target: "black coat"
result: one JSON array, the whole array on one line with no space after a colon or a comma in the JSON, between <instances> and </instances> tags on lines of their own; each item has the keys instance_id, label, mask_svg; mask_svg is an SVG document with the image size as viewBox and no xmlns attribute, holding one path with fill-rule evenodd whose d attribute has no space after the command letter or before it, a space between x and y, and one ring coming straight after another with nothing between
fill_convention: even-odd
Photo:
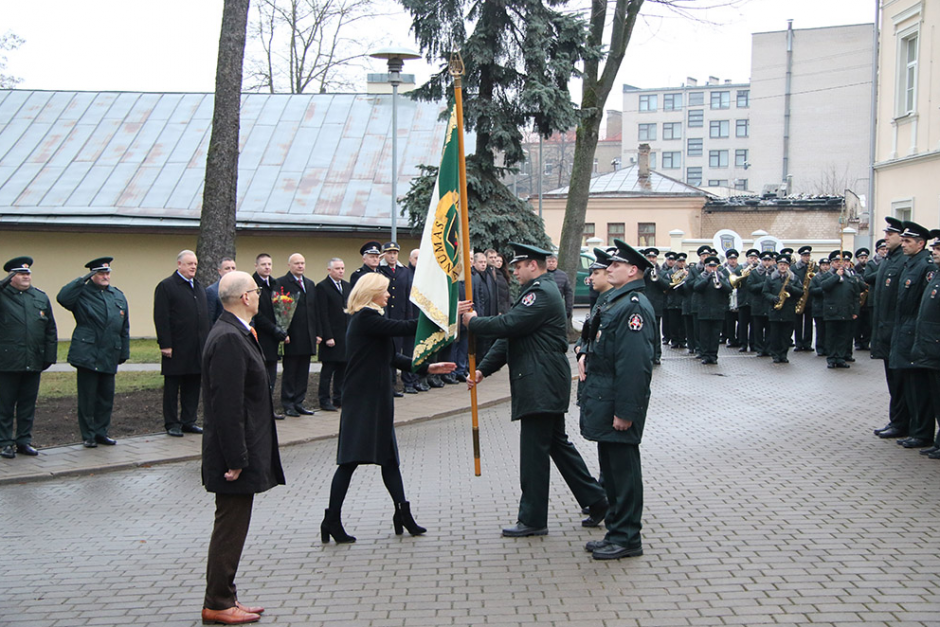
<instances>
[{"instance_id":1,"label":"black coat","mask_svg":"<svg viewBox=\"0 0 940 627\"><path fill-rule=\"evenodd\" d=\"M205 290L195 278L192 286L176 272L170 276L157 284L154 296L154 322L159 348L172 348L172 358L162 357L161 364L161 374L171 376L201 373L202 352L210 327Z\"/></svg>"},{"instance_id":2,"label":"black coat","mask_svg":"<svg viewBox=\"0 0 940 627\"><path fill-rule=\"evenodd\" d=\"M495 291L496 290L495 277L489 272L481 273L472 267L471 272L474 309L479 316L494 316L499 314Z\"/></svg>"},{"instance_id":3,"label":"black coat","mask_svg":"<svg viewBox=\"0 0 940 627\"><path fill-rule=\"evenodd\" d=\"M202 389L204 405L204 433L202 437L202 479L207 491L226 494L253 494L262 492L285 482L279 455L272 400L263 357L259 346L249 331L235 315L225 311L211 331L205 346L202 370ZM243 469L236 481L226 481L223 474L232 469Z\"/></svg>"},{"instance_id":4,"label":"black coat","mask_svg":"<svg viewBox=\"0 0 940 627\"><path fill-rule=\"evenodd\" d=\"M267 284L256 272L252 276L258 286L262 288L259 300L259 310L252 323L258 335L258 339L265 361L269 362L278 360L278 344L288 336L286 330L278 326L276 321L272 299L274 294L279 292L280 288L277 281L273 276L269 276Z\"/></svg>"},{"instance_id":5,"label":"black coat","mask_svg":"<svg viewBox=\"0 0 940 627\"><path fill-rule=\"evenodd\" d=\"M767 317L772 306L763 295L764 286L774 268L766 269L762 266L752 271L748 276L744 287L750 292L750 298L751 312L752 316Z\"/></svg>"},{"instance_id":6,"label":"black coat","mask_svg":"<svg viewBox=\"0 0 940 627\"><path fill-rule=\"evenodd\" d=\"M940 271L928 272L928 283L921 300L916 325L914 345L912 355L916 367L934 370L940 370Z\"/></svg>"},{"instance_id":7,"label":"black coat","mask_svg":"<svg viewBox=\"0 0 940 627\"><path fill-rule=\"evenodd\" d=\"M551 279L555 282L564 301L566 314L569 319L572 315L574 302L574 293L568 275L562 270L557 269L553 271L546 271L545 277Z\"/></svg>"},{"instance_id":8,"label":"black coat","mask_svg":"<svg viewBox=\"0 0 940 627\"><path fill-rule=\"evenodd\" d=\"M898 300L899 277L907 258L899 245L879 264L872 283L871 273L867 273L866 277L872 286L869 298L872 302L872 332L870 350L870 357L874 359L881 359L886 360L890 358L891 346Z\"/></svg>"},{"instance_id":9,"label":"black coat","mask_svg":"<svg viewBox=\"0 0 940 627\"><path fill-rule=\"evenodd\" d=\"M652 268L647 268L644 272L644 293L653 308L656 317L661 318L666 305L666 293L670 288L666 275L665 268L656 268L657 279L653 281L652 274Z\"/></svg>"},{"instance_id":10,"label":"black coat","mask_svg":"<svg viewBox=\"0 0 940 627\"><path fill-rule=\"evenodd\" d=\"M499 314L507 313L511 307L512 302L509 282L501 270L493 268L487 268L494 274L497 295L496 299L497 303L497 310Z\"/></svg>"},{"instance_id":11,"label":"black coat","mask_svg":"<svg viewBox=\"0 0 940 627\"><path fill-rule=\"evenodd\" d=\"M764 299L769 305L767 315L770 322L792 322L796 320L795 308L803 291L802 285L792 272L788 272L790 279L788 283L786 279L787 275L781 275L777 270L773 270L766 279L763 290ZM778 310L775 305L785 282L787 297L782 308Z\"/></svg>"},{"instance_id":12,"label":"black coat","mask_svg":"<svg viewBox=\"0 0 940 627\"><path fill-rule=\"evenodd\" d=\"M698 315L699 320L724 320L729 308L729 297L733 290L725 273L720 268L716 270L719 276L719 282L720 288L715 288L714 274L704 272L697 277L693 286L693 290L699 296Z\"/></svg>"},{"instance_id":13,"label":"black coat","mask_svg":"<svg viewBox=\"0 0 940 627\"><path fill-rule=\"evenodd\" d=\"M345 311L347 300L351 290L350 284L344 280L340 281L343 289L341 294L332 279L328 276L317 285L319 314L322 342L320 346L319 362L346 362L346 336L349 318ZM327 346L326 342L332 339L336 344L332 347Z\"/></svg>"},{"instance_id":14,"label":"black coat","mask_svg":"<svg viewBox=\"0 0 940 627\"><path fill-rule=\"evenodd\" d=\"M357 281L364 275L369 273L378 271L378 267L374 269L365 264L357 269L350 275L350 284L353 288Z\"/></svg>"},{"instance_id":15,"label":"black coat","mask_svg":"<svg viewBox=\"0 0 940 627\"><path fill-rule=\"evenodd\" d=\"M394 269L383 262L378 268L378 272L389 279L388 291L390 295L385 310L385 315L389 318L395 320L407 320L418 317L410 300L410 296L413 280L413 276L410 269L399 264Z\"/></svg>"},{"instance_id":16,"label":"black coat","mask_svg":"<svg viewBox=\"0 0 940 627\"><path fill-rule=\"evenodd\" d=\"M290 293L297 302L291 323L287 331L290 338L290 343L284 345L284 356L306 356L315 355L317 351L316 337L321 337L318 317L317 294L315 282L303 276L304 290L290 272L277 279L279 289L283 288L284 293Z\"/></svg>"},{"instance_id":17,"label":"black coat","mask_svg":"<svg viewBox=\"0 0 940 627\"><path fill-rule=\"evenodd\" d=\"M922 298L928 283L928 274L936 269L927 250L922 250L914 255L907 256L899 280L896 315L890 350L889 367L893 369L908 369L916 367L913 356L912 357L917 318Z\"/></svg>"},{"instance_id":18,"label":"black coat","mask_svg":"<svg viewBox=\"0 0 940 627\"><path fill-rule=\"evenodd\" d=\"M393 338L413 336L417 328L417 319L402 321L388 319L373 308L367 307L351 316L346 337L347 364L342 397L343 401L338 440L337 463L366 463L377 464L398 463L398 452L394 429L394 401L392 383L387 371L390 365L405 371L411 371L411 360L396 352Z\"/></svg>"},{"instance_id":19,"label":"black coat","mask_svg":"<svg viewBox=\"0 0 940 627\"><path fill-rule=\"evenodd\" d=\"M858 312L860 285L854 274L846 272L840 277L836 271L831 271L823 275L817 284L823 293L822 312L814 311L827 321L850 321ZM815 281L815 276L810 282Z\"/></svg>"}]
</instances>

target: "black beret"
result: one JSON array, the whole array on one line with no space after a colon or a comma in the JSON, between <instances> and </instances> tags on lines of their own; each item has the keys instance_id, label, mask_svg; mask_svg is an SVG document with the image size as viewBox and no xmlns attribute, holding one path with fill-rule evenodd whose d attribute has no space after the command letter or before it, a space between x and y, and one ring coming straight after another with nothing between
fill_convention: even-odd
<instances>
[{"instance_id":1,"label":"black beret","mask_svg":"<svg viewBox=\"0 0 940 627\"><path fill-rule=\"evenodd\" d=\"M3 267L3 270L7 272L31 273L30 267L33 265L33 258L26 256L21 256L12 259L6 262Z\"/></svg>"},{"instance_id":2,"label":"black beret","mask_svg":"<svg viewBox=\"0 0 940 627\"><path fill-rule=\"evenodd\" d=\"M707 245L701 245L697 250L697 254L701 256L701 255L710 253L711 251L711 247Z\"/></svg>"},{"instance_id":3,"label":"black beret","mask_svg":"<svg viewBox=\"0 0 940 627\"><path fill-rule=\"evenodd\" d=\"M799 255L808 254L812 252L812 247L808 245L803 245L805 246L800 247L798 251Z\"/></svg>"},{"instance_id":4,"label":"black beret","mask_svg":"<svg viewBox=\"0 0 940 627\"><path fill-rule=\"evenodd\" d=\"M525 260L529 260L544 261L548 257L553 255L553 253L534 246L511 242L509 243L513 247L515 256L510 262L510 264Z\"/></svg>"},{"instance_id":5,"label":"black beret","mask_svg":"<svg viewBox=\"0 0 940 627\"><path fill-rule=\"evenodd\" d=\"M382 252L395 251L400 251L400 247L398 243L394 242L386 242L382 247Z\"/></svg>"},{"instance_id":6,"label":"black beret","mask_svg":"<svg viewBox=\"0 0 940 627\"><path fill-rule=\"evenodd\" d=\"M360 255L371 254L381 254L381 244L377 241L369 241L363 245L360 249Z\"/></svg>"},{"instance_id":7,"label":"black beret","mask_svg":"<svg viewBox=\"0 0 940 627\"><path fill-rule=\"evenodd\" d=\"M903 224L904 229L900 236L904 237L925 239L928 239L930 234L930 230L912 221L905 221Z\"/></svg>"},{"instance_id":8,"label":"black beret","mask_svg":"<svg viewBox=\"0 0 940 627\"><path fill-rule=\"evenodd\" d=\"M85 267L93 271L98 272L104 271L109 273L111 271L110 264L114 259L111 257L101 257L90 261L84 265Z\"/></svg>"},{"instance_id":9,"label":"black beret","mask_svg":"<svg viewBox=\"0 0 940 627\"><path fill-rule=\"evenodd\" d=\"M654 267L640 252L622 240L614 239L614 243L617 248L617 252L612 255L611 261L617 261L627 263L636 266L642 270Z\"/></svg>"},{"instance_id":10,"label":"black beret","mask_svg":"<svg viewBox=\"0 0 940 627\"><path fill-rule=\"evenodd\" d=\"M902 221L896 218L890 216L885 218L887 225L884 230L886 232L895 232L900 233L904 230Z\"/></svg>"}]
</instances>

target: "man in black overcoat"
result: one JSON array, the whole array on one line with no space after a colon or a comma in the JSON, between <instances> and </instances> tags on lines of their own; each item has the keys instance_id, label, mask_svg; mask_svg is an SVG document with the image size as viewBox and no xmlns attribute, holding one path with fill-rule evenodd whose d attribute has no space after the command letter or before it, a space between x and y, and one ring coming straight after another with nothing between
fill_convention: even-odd
<instances>
[{"instance_id":1,"label":"man in black overcoat","mask_svg":"<svg viewBox=\"0 0 940 627\"><path fill-rule=\"evenodd\" d=\"M177 257L178 270L157 285L154 296L154 322L158 342L162 355L161 372L164 376L163 413L167 435L182 438L183 432L202 433L202 429L196 425L197 411L200 393L202 350L210 327L205 289L195 277L198 265L197 257L191 250L183 250Z\"/></svg>"},{"instance_id":2,"label":"man in black overcoat","mask_svg":"<svg viewBox=\"0 0 940 627\"><path fill-rule=\"evenodd\" d=\"M290 293L297 302L292 321L287 331L289 340L284 346L281 398L282 407L286 416L313 415L315 412L303 406L308 384L311 357L316 355L317 347L321 340L321 333L319 328L316 284L305 276L305 258L299 252L290 256L288 262L289 272L278 279L278 285L286 293Z\"/></svg>"},{"instance_id":3,"label":"man in black overcoat","mask_svg":"<svg viewBox=\"0 0 940 627\"><path fill-rule=\"evenodd\" d=\"M279 343L287 339L287 331L279 326L276 319L272 300L274 294L280 290L277 281L272 275L273 261L270 255L266 253L261 253L255 259L255 272L252 276L257 286L262 289L260 296L259 309L253 320L252 324L256 331L264 359L269 382L270 389L273 395L277 375L278 347ZM275 419L284 419L281 415L275 414Z\"/></svg>"},{"instance_id":4,"label":"man in black overcoat","mask_svg":"<svg viewBox=\"0 0 940 627\"><path fill-rule=\"evenodd\" d=\"M328 276L317 285L319 311L322 339L319 358L321 365L318 394L320 408L326 411L335 411L342 406L342 392L345 375L346 361L346 332L349 318L345 311L348 297L351 291L350 284L343 279L345 268L343 260L339 258L332 258L327 265Z\"/></svg>"},{"instance_id":5,"label":"man in black overcoat","mask_svg":"<svg viewBox=\"0 0 940 627\"><path fill-rule=\"evenodd\" d=\"M254 495L285 483L278 450L277 434L273 418L273 403L262 352L249 323L257 312L261 290L246 272L232 272L220 279L220 299L225 310L206 341L202 366L205 424L202 453L202 480L206 490L216 494L216 514L208 552L206 590L202 618L204 623L238 624L257 621L265 608L239 604L234 581L250 523Z\"/></svg>"}]
</instances>

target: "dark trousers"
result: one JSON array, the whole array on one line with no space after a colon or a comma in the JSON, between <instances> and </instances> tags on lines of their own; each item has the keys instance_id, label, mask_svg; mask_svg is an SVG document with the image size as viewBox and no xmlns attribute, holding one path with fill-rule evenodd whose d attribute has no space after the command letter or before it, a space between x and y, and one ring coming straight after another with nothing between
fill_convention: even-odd
<instances>
[{"instance_id":1,"label":"dark trousers","mask_svg":"<svg viewBox=\"0 0 940 627\"><path fill-rule=\"evenodd\" d=\"M753 339L752 349L759 354L769 354L768 343L768 317L765 315L752 315Z\"/></svg>"},{"instance_id":2,"label":"dark trousers","mask_svg":"<svg viewBox=\"0 0 940 627\"><path fill-rule=\"evenodd\" d=\"M666 310L667 316L669 323L671 346L677 348L685 345L686 341L685 324L682 316L681 309L675 308Z\"/></svg>"},{"instance_id":3,"label":"dark trousers","mask_svg":"<svg viewBox=\"0 0 940 627\"><path fill-rule=\"evenodd\" d=\"M673 331L669 314L669 310L664 308L661 320L661 332L663 343L672 343Z\"/></svg>"},{"instance_id":4,"label":"dark trousers","mask_svg":"<svg viewBox=\"0 0 940 627\"><path fill-rule=\"evenodd\" d=\"M900 370L904 381L904 391L906 404L910 415L910 424L908 432L910 437L920 439L934 441L934 425L933 404L930 387L931 379L929 370L921 368L913 368Z\"/></svg>"},{"instance_id":5,"label":"dark trousers","mask_svg":"<svg viewBox=\"0 0 940 627\"><path fill-rule=\"evenodd\" d=\"M825 320L822 317L814 318L815 326L815 350L818 355L825 355L828 353L827 344L828 339L826 329L827 329Z\"/></svg>"},{"instance_id":6,"label":"dark trousers","mask_svg":"<svg viewBox=\"0 0 940 627\"><path fill-rule=\"evenodd\" d=\"M207 585L203 607L214 610L224 610L235 606L237 595L234 581L249 528L252 512L253 494L241 495L216 494L216 508L214 524L209 546L207 564Z\"/></svg>"},{"instance_id":7,"label":"dark trousers","mask_svg":"<svg viewBox=\"0 0 940 627\"><path fill-rule=\"evenodd\" d=\"M306 396L309 376L311 355L291 356L284 355L283 360L281 399L282 406L285 410L296 407L301 406Z\"/></svg>"},{"instance_id":8,"label":"dark trousers","mask_svg":"<svg viewBox=\"0 0 940 627\"><path fill-rule=\"evenodd\" d=\"M643 487L640 451L638 445L633 444L598 442L598 451L601 473L605 480L603 485L609 504L609 508L605 520L607 532L604 540L624 547L637 548L642 544L640 533L642 528L643 496Z\"/></svg>"},{"instance_id":9,"label":"dark trousers","mask_svg":"<svg viewBox=\"0 0 940 627\"><path fill-rule=\"evenodd\" d=\"M872 329L871 308L867 307L861 307L856 323L855 338L855 346L860 349L868 350L870 346Z\"/></svg>"},{"instance_id":10,"label":"dark trousers","mask_svg":"<svg viewBox=\"0 0 940 627\"><path fill-rule=\"evenodd\" d=\"M769 321L768 348L769 352L775 361L786 360L788 353L790 344L788 344L793 333L793 321Z\"/></svg>"},{"instance_id":11,"label":"dark trousers","mask_svg":"<svg viewBox=\"0 0 940 627\"><path fill-rule=\"evenodd\" d=\"M345 376L346 362L326 361L328 362L321 362L321 370L319 379L318 396L320 406L332 404L337 407L341 406L343 385Z\"/></svg>"},{"instance_id":12,"label":"dark trousers","mask_svg":"<svg viewBox=\"0 0 940 627\"><path fill-rule=\"evenodd\" d=\"M107 437L109 431L113 406L115 383L115 374L102 373L83 368L77 368L77 389L78 419L82 440L94 440L96 436Z\"/></svg>"},{"instance_id":13,"label":"dark trousers","mask_svg":"<svg viewBox=\"0 0 940 627\"><path fill-rule=\"evenodd\" d=\"M654 361L660 361L662 356L662 338L661 329L663 320L661 316L655 316L656 328L656 336L653 345Z\"/></svg>"},{"instance_id":14,"label":"dark trousers","mask_svg":"<svg viewBox=\"0 0 940 627\"><path fill-rule=\"evenodd\" d=\"M597 504L605 498L604 490L590 474L580 454L568 438L565 429L564 414L532 414L521 419L520 442L520 481L522 492L517 521L526 525L540 529L547 527L548 506L550 479L550 468L549 459L553 462L582 508Z\"/></svg>"},{"instance_id":15,"label":"dark trousers","mask_svg":"<svg viewBox=\"0 0 940 627\"><path fill-rule=\"evenodd\" d=\"M722 326L720 342L722 343L726 341L730 345L734 346L739 344L737 334L737 311L728 310L725 315Z\"/></svg>"},{"instance_id":16,"label":"dark trousers","mask_svg":"<svg viewBox=\"0 0 940 627\"><path fill-rule=\"evenodd\" d=\"M935 437L935 446L940 447L940 395L935 393L932 395L933 405L933 412L938 425L937 435ZM940 370L930 370L929 373L931 384L931 390L940 390Z\"/></svg>"},{"instance_id":17,"label":"dark trousers","mask_svg":"<svg viewBox=\"0 0 940 627\"><path fill-rule=\"evenodd\" d=\"M724 320L719 320L699 319L699 340L700 354L703 359L712 359L717 361L720 342L720 336L721 330L724 324Z\"/></svg>"},{"instance_id":18,"label":"dark trousers","mask_svg":"<svg viewBox=\"0 0 940 627\"><path fill-rule=\"evenodd\" d=\"M277 360L272 360L270 361L265 361L265 368L267 375L269 383L269 389L273 395L277 377Z\"/></svg>"},{"instance_id":19,"label":"dark trousers","mask_svg":"<svg viewBox=\"0 0 940 627\"><path fill-rule=\"evenodd\" d=\"M690 342L690 349L694 348L697 353L701 353L701 334L700 321L697 313L693 313L692 316L693 341Z\"/></svg>"},{"instance_id":20,"label":"dark trousers","mask_svg":"<svg viewBox=\"0 0 940 627\"><path fill-rule=\"evenodd\" d=\"M332 481L329 502L329 511L338 517L342 509L353 474L359 464L355 463L338 465ZM394 503L402 503L406 501L405 493L399 464L394 460L381 466L382 478L388 492Z\"/></svg>"},{"instance_id":21,"label":"dark trousers","mask_svg":"<svg viewBox=\"0 0 940 627\"><path fill-rule=\"evenodd\" d=\"M738 310L738 341L743 348L753 349L753 328L751 324L751 311L750 306L741 306Z\"/></svg>"},{"instance_id":22,"label":"dark trousers","mask_svg":"<svg viewBox=\"0 0 940 627\"><path fill-rule=\"evenodd\" d=\"M0 372L0 447L14 445L29 445L32 440L31 431L34 421L36 401L39 389L41 374L37 372Z\"/></svg>"},{"instance_id":23,"label":"dark trousers","mask_svg":"<svg viewBox=\"0 0 940 627\"><path fill-rule=\"evenodd\" d=\"M166 429L183 426L192 426L196 423L201 383L201 374L188 374L186 375L165 375L163 398L163 411Z\"/></svg>"},{"instance_id":24,"label":"dark trousers","mask_svg":"<svg viewBox=\"0 0 940 627\"><path fill-rule=\"evenodd\" d=\"M884 366L890 401L889 406L889 426L894 427L906 435L909 431L910 425L910 413L908 408L905 390L905 380L901 370L889 368L889 362L885 358Z\"/></svg>"},{"instance_id":25,"label":"dark trousers","mask_svg":"<svg viewBox=\"0 0 940 627\"><path fill-rule=\"evenodd\" d=\"M795 347L804 350L811 350L813 343L813 320L811 312L804 311L804 313L797 315L794 325L795 333Z\"/></svg>"},{"instance_id":26,"label":"dark trousers","mask_svg":"<svg viewBox=\"0 0 940 627\"><path fill-rule=\"evenodd\" d=\"M845 363L852 355L852 320L825 320L826 334L826 343L827 363L834 364Z\"/></svg>"}]
</instances>

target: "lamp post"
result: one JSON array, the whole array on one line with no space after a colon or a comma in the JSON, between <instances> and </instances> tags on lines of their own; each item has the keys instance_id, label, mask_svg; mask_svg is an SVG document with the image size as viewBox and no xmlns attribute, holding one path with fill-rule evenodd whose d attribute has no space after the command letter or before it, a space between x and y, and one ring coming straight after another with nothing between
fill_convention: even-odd
<instances>
[{"instance_id":1,"label":"lamp post","mask_svg":"<svg viewBox=\"0 0 940 627\"><path fill-rule=\"evenodd\" d=\"M397 242L397 105L398 86L402 83L401 74L405 60L416 59L420 58L420 54L407 48L384 48L369 55L373 58L387 60L389 73L388 80L392 87L392 166L391 189L391 240Z\"/></svg>"}]
</instances>

